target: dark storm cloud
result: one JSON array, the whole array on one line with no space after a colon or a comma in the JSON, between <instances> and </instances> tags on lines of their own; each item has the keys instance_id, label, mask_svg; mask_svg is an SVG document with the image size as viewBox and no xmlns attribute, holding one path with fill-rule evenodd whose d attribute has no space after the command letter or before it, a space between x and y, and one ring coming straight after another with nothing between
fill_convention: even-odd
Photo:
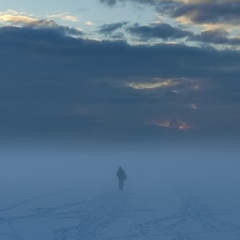
<instances>
[{"instance_id":1,"label":"dark storm cloud","mask_svg":"<svg viewBox=\"0 0 240 240\"><path fill-rule=\"evenodd\" d=\"M240 56L239 51L221 51L211 48L204 48L190 47L179 44L162 44L150 46L139 45L132 46L123 41L97 41L71 37L59 28L1 27L0 32L0 68L1 72L0 105L0 129L3 134L40 134L80 136L104 136L108 137L115 135L148 136L157 135L166 129L156 122L161 121L172 120L175 130L179 130L175 124L188 123L196 129L210 129L212 125L220 132L228 127L235 131L237 127L240 98L239 92Z\"/></svg>"},{"instance_id":2,"label":"dark storm cloud","mask_svg":"<svg viewBox=\"0 0 240 240\"><path fill-rule=\"evenodd\" d=\"M149 1L143 0L98 0L102 3L110 7L120 6L119 5L119 4L123 4L127 2L131 2L135 4L146 5L153 6L157 9L155 10L162 13L166 13L169 11L178 7L178 6L182 6L182 3L177 2L179 1L171 0L147 0Z\"/></svg>"},{"instance_id":3,"label":"dark storm cloud","mask_svg":"<svg viewBox=\"0 0 240 240\"><path fill-rule=\"evenodd\" d=\"M222 30L207 30L209 31L204 31L199 34L193 35L192 36L188 38L188 40L195 41L203 42L207 43L218 44L237 45L239 45L240 43L240 37L229 37L229 35L226 31Z\"/></svg>"},{"instance_id":4,"label":"dark storm cloud","mask_svg":"<svg viewBox=\"0 0 240 240\"><path fill-rule=\"evenodd\" d=\"M27 28L31 28L38 29L38 28L43 29L48 29L51 31L59 32L60 33L66 35L83 36L83 32L75 28L72 28L67 26L63 26L56 23L55 21L46 19L37 19L24 16L19 16L11 15L10 17L9 15L6 21L15 25L20 26ZM2 30L10 30L6 28Z\"/></svg>"},{"instance_id":5,"label":"dark storm cloud","mask_svg":"<svg viewBox=\"0 0 240 240\"><path fill-rule=\"evenodd\" d=\"M195 0L191 0L187 2L182 2L175 0L168 0L170 1L162 0L148 0L150 1L142 0L100 0L100 2L104 3L110 6L113 6L120 2L131 2L150 5L150 4L156 7L156 10L161 13L164 13L174 18L185 17L195 23L210 23L217 24L221 23L226 24L226 23L231 24L240 24L240 4L239 0L234 0L230 1L224 0L220 1L216 0L211 1L209 0L201 0L203 1Z\"/></svg>"},{"instance_id":6,"label":"dark storm cloud","mask_svg":"<svg viewBox=\"0 0 240 240\"><path fill-rule=\"evenodd\" d=\"M191 0L189 4L183 4L177 8L173 9L171 13L173 17L180 17L185 16L195 23L220 23L227 24L225 23L234 24L238 24L240 23L239 19L240 15L240 2L238 1L224 1L226 2L209 1L201 3L201 2L193 4L191 4Z\"/></svg>"},{"instance_id":7,"label":"dark storm cloud","mask_svg":"<svg viewBox=\"0 0 240 240\"><path fill-rule=\"evenodd\" d=\"M125 25L129 23L127 22L118 22L120 23L105 24L101 26L100 27L99 33L104 34L111 34L117 30L121 28Z\"/></svg>"},{"instance_id":8,"label":"dark storm cloud","mask_svg":"<svg viewBox=\"0 0 240 240\"><path fill-rule=\"evenodd\" d=\"M136 24L132 26L127 28L127 31L131 34L138 37L142 40L144 41L148 41L152 39L175 40L183 38L186 38L187 41L191 41L205 43L215 44L234 45L239 45L240 43L240 37L229 37L229 35L227 31L221 29L211 30L202 31L202 32L198 34L194 34L193 32L181 29L181 28L171 26L171 25L164 23L160 23L158 24L154 24L146 26L146 25L142 26L138 24Z\"/></svg>"},{"instance_id":9,"label":"dark storm cloud","mask_svg":"<svg viewBox=\"0 0 240 240\"><path fill-rule=\"evenodd\" d=\"M180 28L174 27L171 26L171 25L164 23L160 23L158 24L154 24L147 26L140 26L139 24L135 24L134 26L128 28L128 30L131 34L136 35L145 40L148 39L154 38L169 39L178 39L192 36L192 33L189 31L184 30Z\"/></svg>"}]
</instances>

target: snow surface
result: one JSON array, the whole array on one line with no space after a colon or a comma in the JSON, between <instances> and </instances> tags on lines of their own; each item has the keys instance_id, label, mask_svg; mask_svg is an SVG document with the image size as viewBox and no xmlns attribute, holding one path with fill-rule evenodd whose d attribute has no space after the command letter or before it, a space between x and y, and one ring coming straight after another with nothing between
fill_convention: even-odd
<instances>
[{"instance_id":1,"label":"snow surface","mask_svg":"<svg viewBox=\"0 0 240 240\"><path fill-rule=\"evenodd\" d=\"M151 150L139 152L135 149L124 153L115 149L111 152L79 152L15 151L7 151L1 155L0 178L1 197L0 202L0 240L119 240L123 239L142 240L240 240L240 204L239 169L238 152L216 151L184 151L180 150L155 152ZM123 192L118 191L116 172L120 164L128 175Z\"/></svg>"}]
</instances>

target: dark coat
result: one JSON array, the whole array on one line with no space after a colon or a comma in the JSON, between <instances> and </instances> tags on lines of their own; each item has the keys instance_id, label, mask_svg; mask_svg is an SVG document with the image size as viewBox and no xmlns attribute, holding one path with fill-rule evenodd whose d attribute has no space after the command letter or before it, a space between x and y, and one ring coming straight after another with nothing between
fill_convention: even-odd
<instances>
[{"instance_id":1,"label":"dark coat","mask_svg":"<svg viewBox=\"0 0 240 240\"><path fill-rule=\"evenodd\" d=\"M120 167L117 172L117 177L121 180L126 180L127 178L125 171Z\"/></svg>"}]
</instances>

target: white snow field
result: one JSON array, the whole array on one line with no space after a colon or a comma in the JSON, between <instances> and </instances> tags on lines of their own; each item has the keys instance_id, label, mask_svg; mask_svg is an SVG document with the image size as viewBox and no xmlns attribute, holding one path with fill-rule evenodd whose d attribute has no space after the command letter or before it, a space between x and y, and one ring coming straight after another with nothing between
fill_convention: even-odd
<instances>
[{"instance_id":1,"label":"white snow field","mask_svg":"<svg viewBox=\"0 0 240 240\"><path fill-rule=\"evenodd\" d=\"M240 240L240 191L239 156L237 151L221 151L171 150L167 149L159 151L147 150L142 151L134 149L126 152L115 150L108 152L86 152L25 151L7 151L1 154L0 179L1 196L0 201L0 240L122 240L127 239L140 240ZM128 176L122 193L118 191L116 172L121 164Z\"/></svg>"}]
</instances>

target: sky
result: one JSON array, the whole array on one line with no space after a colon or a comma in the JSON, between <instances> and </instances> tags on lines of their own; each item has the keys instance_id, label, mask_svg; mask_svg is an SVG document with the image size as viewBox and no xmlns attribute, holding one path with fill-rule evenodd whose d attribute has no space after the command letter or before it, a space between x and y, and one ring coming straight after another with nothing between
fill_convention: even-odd
<instances>
[{"instance_id":1,"label":"sky","mask_svg":"<svg viewBox=\"0 0 240 240\"><path fill-rule=\"evenodd\" d=\"M1 2L0 17L0 85L0 129L1 141L24 141L28 139L76 139L93 141L106 140L134 141L138 139L148 142L154 139L197 137L224 139L238 136L240 132L240 19L240 0L94 0L42 1L14 0Z\"/></svg>"}]
</instances>

